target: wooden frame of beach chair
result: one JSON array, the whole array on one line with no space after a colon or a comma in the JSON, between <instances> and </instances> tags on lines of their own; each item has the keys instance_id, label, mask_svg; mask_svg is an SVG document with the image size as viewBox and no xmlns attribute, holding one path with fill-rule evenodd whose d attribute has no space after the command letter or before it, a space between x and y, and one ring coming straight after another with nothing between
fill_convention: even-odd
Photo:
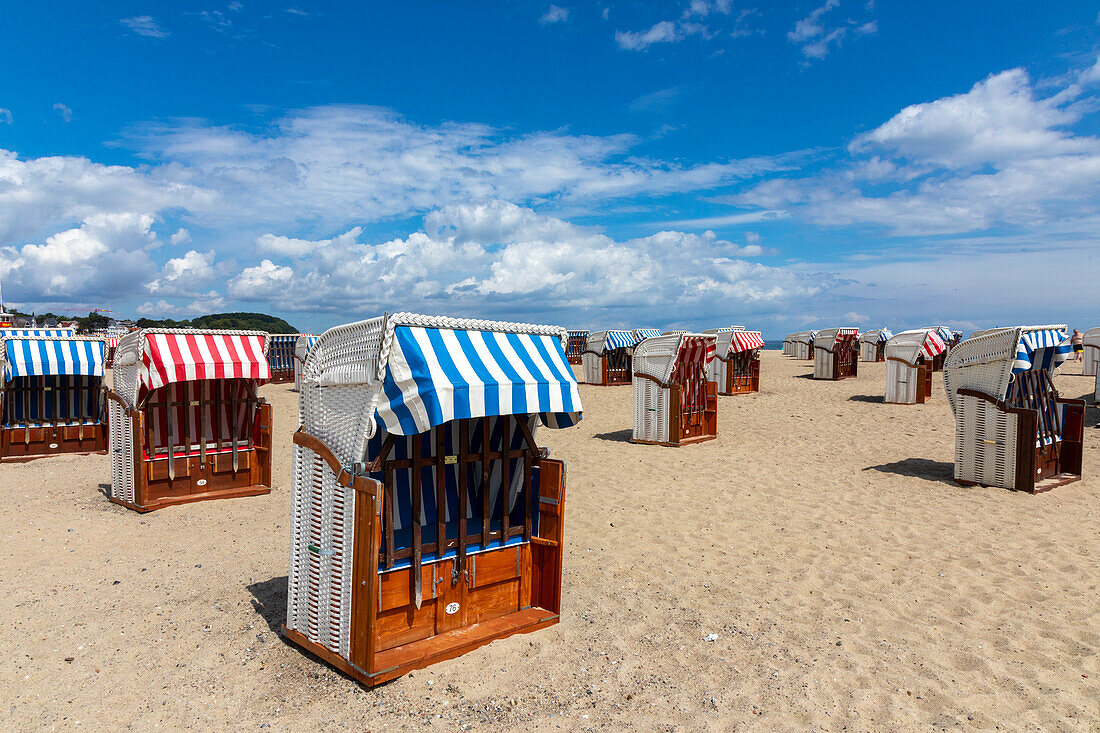
<instances>
[{"instance_id":1,"label":"wooden frame of beach chair","mask_svg":"<svg viewBox=\"0 0 1100 733\"><path fill-rule=\"evenodd\" d=\"M859 338L860 360L864 362L882 362L886 360L885 351L886 344L893 335L888 329L883 328L864 332Z\"/></svg>"},{"instance_id":2,"label":"wooden frame of beach chair","mask_svg":"<svg viewBox=\"0 0 1100 733\"><path fill-rule=\"evenodd\" d=\"M586 347L590 332L586 330L569 330L566 348L566 353L569 364L574 365L582 365L582 355Z\"/></svg>"},{"instance_id":3,"label":"wooden frame of beach chair","mask_svg":"<svg viewBox=\"0 0 1100 733\"><path fill-rule=\"evenodd\" d=\"M814 379L837 380L857 377L858 373L859 331L854 328L834 328L817 331L814 340L814 350L815 354L813 375Z\"/></svg>"},{"instance_id":4,"label":"wooden frame of beach chair","mask_svg":"<svg viewBox=\"0 0 1100 733\"><path fill-rule=\"evenodd\" d=\"M256 393L270 373L265 355L266 334L260 332L177 329L148 329L129 333L120 339L109 397L111 470L110 501L140 512L196 501L268 494L271 486L272 407Z\"/></svg>"},{"instance_id":5,"label":"wooden frame of beach chair","mask_svg":"<svg viewBox=\"0 0 1100 733\"><path fill-rule=\"evenodd\" d=\"M60 454L82 454L105 453L107 449L108 424L103 385L105 343L101 338L69 337L16 337L0 331L0 461L20 461Z\"/></svg>"},{"instance_id":6,"label":"wooden frame of beach chair","mask_svg":"<svg viewBox=\"0 0 1100 733\"><path fill-rule=\"evenodd\" d=\"M294 374L295 390L300 392L302 371L306 359L310 350L315 343L318 337L312 334L301 334L295 342L294 353Z\"/></svg>"},{"instance_id":7,"label":"wooden frame of beach chair","mask_svg":"<svg viewBox=\"0 0 1100 733\"><path fill-rule=\"evenodd\" d=\"M1060 398L1051 378L1055 368L1071 354L1063 325L1014 327L992 330L963 342L950 352L944 371L945 388L956 419L956 451L954 477L959 484L991 486L1036 493L1081 479L1085 402Z\"/></svg>"},{"instance_id":8,"label":"wooden frame of beach chair","mask_svg":"<svg viewBox=\"0 0 1100 733\"><path fill-rule=\"evenodd\" d=\"M566 467L536 444L538 424L564 428L580 419L580 394L565 355L566 330L552 327L400 314L333 328L322 335L307 359L300 396L303 425L294 436L291 556L285 637L363 684L376 685L515 633L534 631L559 622Z\"/></svg>"},{"instance_id":9,"label":"wooden frame of beach chair","mask_svg":"<svg viewBox=\"0 0 1100 733\"><path fill-rule=\"evenodd\" d=\"M760 350L764 345L761 333L757 331L747 331L741 329L734 331L715 331L716 343L715 355L709 366L709 379L717 384L717 394L725 396L755 393L759 391L760 369Z\"/></svg>"},{"instance_id":10,"label":"wooden frame of beach chair","mask_svg":"<svg viewBox=\"0 0 1100 733\"><path fill-rule=\"evenodd\" d=\"M935 329L914 329L894 335L886 344L886 377L885 402L889 404L923 404L932 396L932 360L938 355L946 352L947 348Z\"/></svg>"},{"instance_id":11,"label":"wooden frame of beach chair","mask_svg":"<svg viewBox=\"0 0 1100 733\"><path fill-rule=\"evenodd\" d=\"M1082 334L1082 339L1083 353L1082 374L1086 376L1096 376L1100 371L1100 327L1089 329Z\"/></svg>"},{"instance_id":12,"label":"wooden frame of beach chair","mask_svg":"<svg viewBox=\"0 0 1100 733\"><path fill-rule=\"evenodd\" d=\"M585 349L582 353L582 364L585 382L592 385L603 386L618 386L631 384L632 372L632 357L635 341L633 334L627 331L610 330L590 332Z\"/></svg>"},{"instance_id":13,"label":"wooden frame of beach chair","mask_svg":"<svg viewBox=\"0 0 1100 733\"><path fill-rule=\"evenodd\" d=\"M266 357L271 375L270 384L280 384L294 381L295 369L295 353L297 341L300 335L301 334L272 334L268 336Z\"/></svg>"},{"instance_id":14,"label":"wooden frame of beach chair","mask_svg":"<svg viewBox=\"0 0 1100 733\"><path fill-rule=\"evenodd\" d=\"M635 348L633 381L634 393L634 424L631 442L677 447L715 439L717 435L717 385L708 378L708 369L716 349L716 337L711 334L679 334L646 339Z\"/></svg>"}]
</instances>

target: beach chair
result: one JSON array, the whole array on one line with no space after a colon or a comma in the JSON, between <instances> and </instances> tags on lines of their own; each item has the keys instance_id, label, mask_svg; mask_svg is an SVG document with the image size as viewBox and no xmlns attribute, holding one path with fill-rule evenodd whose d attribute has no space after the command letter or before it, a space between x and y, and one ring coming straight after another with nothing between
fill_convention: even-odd
<instances>
[{"instance_id":1,"label":"beach chair","mask_svg":"<svg viewBox=\"0 0 1100 733\"><path fill-rule=\"evenodd\" d=\"M715 334L716 340L715 356L709 366L709 380L717 384L717 394L722 395L735 395L759 392L760 362L760 350L764 345L761 332L739 330L720 331Z\"/></svg>"},{"instance_id":2,"label":"beach chair","mask_svg":"<svg viewBox=\"0 0 1100 733\"><path fill-rule=\"evenodd\" d=\"M302 368L310 350L316 342L318 337L311 334L305 334L299 336L295 343L294 352L294 371L295 391L300 392Z\"/></svg>"},{"instance_id":3,"label":"beach chair","mask_svg":"<svg viewBox=\"0 0 1100 733\"><path fill-rule=\"evenodd\" d=\"M615 330L590 332L585 350L582 354L582 363L585 382L592 385L609 386L626 385L631 383L631 361L636 339L632 332Z\"/></svg>"},{"instance_id":4,"label":"beach chair","mask_svg":"<svg viewBox=\"0 0 1100 733\"><path fill-rule=\"evenodd\" d=\"M21 460L65 453L105 453L107 448L108 426L103 394L104 340L97 338L15 336L6 331L0 333L0 368L3 382L0 386L0 460Z\"/></svg>"},{"instance_id":5,"label":"beach chair","mask_svg":"<svg viewBox=\"0 0 1100 733\"><path fill-rule=\"evenodd\" d=\"M1084 401L1060 398L1052 379L1055 368L1070 356L1064 325L997 328L962 342L949 353L944 371L944 384L956 421L955 480L963 484L999 487L1037 493L1081 478L1084 412Z\"/></svg>"},{"instance_id":6,"label":"beach chair","mask_svg":"<svg viewBox=\"0 0 1100 733\"><path fill-rule=\"evenodd\" d=\"M566 350L568 361L571 365L582 365L582 355L587 343L589 331L585 330L569 330L568 334Z\"/></svg>"},{"instance_id":7,"label":"beach chair","mask_svg":"<svg viewBox=\"0 0 1100 733\"><path fill-rule=\"evenodd\" d=\"M1082 337L1083 355L1082 373L1086 376L1094 376L1100 373L1100 328L1092 328L1083 333Z\"/></svg>"},{"instance_id":8,"label":"beach chair","mask_svg":"<svg viewBox=\"0 0 1100 733\"><path fill-rule=\"evenodd\" d=\"M791 337L792 340L791 345L792 355L795 359L802 360L811 360L815 358L814 349L815 338L817 333L816 331L804 331L795 333Z\"/></svg>"},{"instance_id":9,"label":"beach chair","mask_svg":"<svg viewBox=\"0 0 1100 733\"><path fill-rule=\"evenodd\" d=\"M885 345L893 335L888 329L882 328L869 331L862 333L859 340L860 354L860 360L866 362L878 362L885 361Z\"/></svg>"},{"instance_id":10,"label":"beach chair","mask_svg":"<svg viewBox=\"0 0 1100 733\"><path fill-rule=\"evenodd\" d=\"M707 378L709 364L713 360L716 347L716 336L704 334L667 335L646 339L635 348L633 380L634 396L634 424L631 442L679 447L716 438L717 385Z\"/></svg>"},{"instance_id":11,"label":"beach chair","mask_svg":"<svg viewBox=\"0 0 1100 733\"><path fill-rule=\"evenodd\" d=\"M894 335L885 345L886 373L885 402L893 404L923 404L931 397L932 385L932 361L939 355L946 352L947 348L938 332L933 329L914 329Z\"/></svg>"},{"instance_id":12,"label":"beach chair","mask_svg":"<svg viewBox=\"0 0 1100 733\"><path fill-rule=\"evenodd\" d=\"M784 336L782 347L782 355L787 356L793 356L793 334L788 334Z\"/></svg>"},{"instance_id":13,"label":"beach chair","mask_svg":"<svg viewBox=\"0 0 1100 733\"><path fill-rule=\"evenodd\" d=\"M818 331L814 338L814 379L837 380L856 377L858 372L858 348L859 331L854 328L834 328Z\"/></svg>"},{"instance_id":14,"label":"beach chair","mask_svg":"<svg viewBox=\"0 0 1100 733\"><path fill-rule=\"evenodd\" d=\"M566 331L555 327L399 314L332 328L321 336L306 360L300 399L301 429L294 435L291 535L286 638L364 684L375 685L518 632L532 631L557 623L561 607L565 466L536 444L538 426L567 427L581 419L579 390L565 354Z\"/></svg>"},{"instance_id":15,"label":"beach chair","mask_svg":"<svg viewBox=\"0 0 1100 733\"><path fill-rule=\"evenodd\" d=\"M300 334L272 334L267 337L267 349L266 356L271 376L270 383L279 384L294 381L295 367L295 350Z\"/></svg>"},{"instance_id":16,"label":"beach chair","mask_svg":"<svg viewBox=\"0 0 1100 733\"><path fill-rule=\"evenodd\" d=\"M935 330L946 347L945 351L935 357L932 361L932 372L942 372L945 363L953 344L957 344L960 340L955 337L957 333L945 326L932 326L925 328Z\"/></svg>"},{"instance_id":17,"label":"beach chair","mask_svg":"<svg viewBox=\"0 0 1100 733\"><path fill-rule=\"evenodd\" d=\"M271 492L272 407L257 395L258 386L271 377L265 354L266 333L243 331L145 329L126 334L120 339L109 397L111 472L110 501L141 512L194 501L259 495Z\"/></svg>"}]
</instances>

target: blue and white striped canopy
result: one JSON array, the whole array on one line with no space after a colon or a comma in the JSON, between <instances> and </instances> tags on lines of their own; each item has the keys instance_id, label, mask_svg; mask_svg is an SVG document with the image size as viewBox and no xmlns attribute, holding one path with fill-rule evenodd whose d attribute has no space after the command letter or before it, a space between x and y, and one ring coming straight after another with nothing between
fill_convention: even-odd
<instances>
[{"instance_id":1,"label":"blue and white striped canopy","mask_svg":"<svg viewBox=\"0 0 1100 733\"><path fill-rule=\"evenodd\" d=\"M883 329L879 332L878 341L881 342L885 342L892 338L893 338L894 334L887 329Z\"/></svg>"},{"instance_id":2,"label":"blue and white striped canopy","mask_svg":"<svg viewBox=\"0 0 1100 733\"><path fill-rule=\"evenodd\" d=\"M641 329L637 329L634 333L637 338L636 343L647 338L651 338L662 335L660 329L650 328L643 328Z\"/></svg>"},{"instance_id":3,"label":"blue and white striped canopy","mask_svg":"<svg viewBox=\"0 0 1100 733\"><path fill-rule=\"evenodd\" d=\"M605 350L609 350L619 348L626 348L633 347L637 342L632 333L625 331L608 331L605 344Z\"/></svg>"},{"instance_id":4,"label":"blue and white striped canopy","mask_svg":"<svg viewBox=\"0 0 1100 733\"><path fill-rule=\"evenodd\" d=\"M96 340L67 339L4 338L5 353L4 376L5 382L19 377L69 375L103 376L104 364L104 342Z\"/></svg>"},{"instance_id":5,"label":"blue and white striped canopy","mask_svg":"<svg viewBox=\"0 0 1100 733\"><path fill-rule=\"evenodd\" d=\"M548 427L568 427L581 420L581 405L578 385L558 337L548 335L402 326L396 326L375 415L376 423L391 434L414 435L456 419L506 415L538 414Z\"/></svg>"},{"instance_id":6,"label":"blue and white striped canopy","mask_svg":"<svg viewBox=\"0 0 1100 733\"><path fill-rule=\"evenodd\" d=\"M74 329L70 328L49 328L27 329L0 329L0 338L14 338L18 337L33 338L56 338L71 337L75 335Z\"/></svg>"},{"instance_id":7,"label":"blue and white striped canopy","mask_svg":"<svg viewBox=\"0 0 1100 733\"><path fill-rule=\"evenodd\" d=\"M1013 374L1039 369L1052 370L1069 358L1072 352L1072 347L1067 341L1067 333L1060 329L1043 329L1022 334L1017 344L1015 360L1012 369Z\"/></svg>"}]
</instances>

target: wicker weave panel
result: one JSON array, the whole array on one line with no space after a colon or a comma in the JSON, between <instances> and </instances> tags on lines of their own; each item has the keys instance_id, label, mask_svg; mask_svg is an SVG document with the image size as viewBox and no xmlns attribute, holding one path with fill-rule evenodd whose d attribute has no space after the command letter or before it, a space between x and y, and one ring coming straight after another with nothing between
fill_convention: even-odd
<instances>
[{"instance_id":1,"label":"wicker weave panel","mask_svg":"<svg viewBox=\"0 0 1100 733\"><path fill-rule=\"evenodd\" d=\"M633 439L665 443L669 441L669 425L670 397L669 390L648 379L635 376L633 380L634 414Z\"/></svg>"},{"instance_id":2,"label":"wicker weave panel","mask_svg":"<svg viewBox=\"0 0 1100 733\"><path fill-rule=\"evenodd\" d=\"M110 494L112 498L134 503L135 499L135 479L133 465L134 448L133 443L133 420L119 403L113 400L108 400L108 407L110 427L109 432L109 449L111 469L111 481Z\"/></svg>"},{"instance_id":3,"label":"wicker weave panel","mask_svg":"<svg viewBox=\"0 0 1100 733\"><path fill-rule=\"evenodd\" d=\"M918 381L918 370L898 361L886 361L886 382L885 401L891 403L916 404Z\"/></svg>"},{"instance_id":4,"label":"wicker weave panel","mask_svg":"<svg viewBox=\"0 0 1100 733\"><path fill-rule=\"evenodd\" d=\"M953 410L958 411L958 390L966 388L979 391L999 400L1004 399L1011 377L1011 370L1015 355L1016 345L1022 328L995 330L980 336L963 341L950 351L943 370L946 393Z\"/></svg>"},{"instance_id":5,"label":"wicker weave panel","mask_svg":"<svg viewBox=\"0 0 1100 733\"><path fill-rule=\"evenodd\" d=\"M814 359L814 370L813 375L815 379L832 379L833 375L833 364L835 356L831 351L827 351L822 348L818 348L815 342Z\"/></svg>"},{"instance_id":6,"label":"wicker weave panel","mask_svg":"<svg viewBox=\"0 0 1100 733\"><path fill-rule=\"evenodd\" d=\"M1018 417L1002 411L987 401L969 395L957 396L956 419L956 445L955 478L985 485L1014 489L1016 476L1017 428Z\"/></svg>"},{"instance_id":7,"label":"wicker weave panel","mask_svg":"<svg viewBox=\"0 0 1100 733\"><path fill-rule=\"evenodd\" d=\"M599 384L602 380L602 361L600 356L592 353L584 353L582 356L582 363L583 379L585 383L592 384Z\"/></svg>"}]
</instances>

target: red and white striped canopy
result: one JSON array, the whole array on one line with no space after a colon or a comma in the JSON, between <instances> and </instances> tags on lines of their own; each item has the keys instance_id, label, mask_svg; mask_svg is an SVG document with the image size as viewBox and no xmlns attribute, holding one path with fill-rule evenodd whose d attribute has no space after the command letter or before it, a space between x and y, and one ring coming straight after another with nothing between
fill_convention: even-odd
<instances>
[{"instance_id":1,"label":"red and white striped canopy","mask_svg":"<svg viewBox=\"0 0 1100 733\"><path fill-rule=\"evenodd\" d=\"M107 346L111 348L117 348L119 341L119 337L107 337Z\"/></svg>"},{"instance_id":2,"label":"red and white striped canopy","mask_svg":"<svg viewBox=\"0 0 1100 733\"><path fill-rule=\"evenodd\" d=\"M729 352L736 353L763 348L764 344L761 332L753 331L735 331L732 335Z\"/></svg>"},{"instance_id":3,"label":"red and white striped canopy","mask_svg":"<svg viewBox=\"0 0 1100 733\"><path fill-rule=\"evenodd\" d=\"M836 341L850 340L858 339L859 333L857 328L841 328L837 330Z\"/></svg>"},{"instance_id":4,"label":"red and white striped canopy","mask_svg":"<svg viewBox=\"0 0 1100 733\"><path fill-rule=\"evenodd\" d=\"M677 363L687 363L700 362L705 365L709 365L715 356L716 348L716 340L714 336L685 336L681 344L677 358Z\"/></svg>"},{"instance_id":5,"label":"red and white striped canopy","mask_svg":"<svg viewBox=\"0 0 1100 733\"><path fill-rule=\"evenodd\" d=\"M272 377L265 355L266 336L262 334L240 333L152 333L145 334L146 342L142 351L142 392L159 388L172 383L195 380L241 378L265 381Z\"/></svg>"},{"instance_id":6,"label":"red and white striped canopy","mask_svg":"<svg viewBox=\"0 0 1100 733\"><path fill-rule=\"evenodd\" d=\"M922 346L920 353L926 360L930 360L936 356L946 351L947 347L941 336L934 330L929 330Z\"/></svg>"}]
</instances>

